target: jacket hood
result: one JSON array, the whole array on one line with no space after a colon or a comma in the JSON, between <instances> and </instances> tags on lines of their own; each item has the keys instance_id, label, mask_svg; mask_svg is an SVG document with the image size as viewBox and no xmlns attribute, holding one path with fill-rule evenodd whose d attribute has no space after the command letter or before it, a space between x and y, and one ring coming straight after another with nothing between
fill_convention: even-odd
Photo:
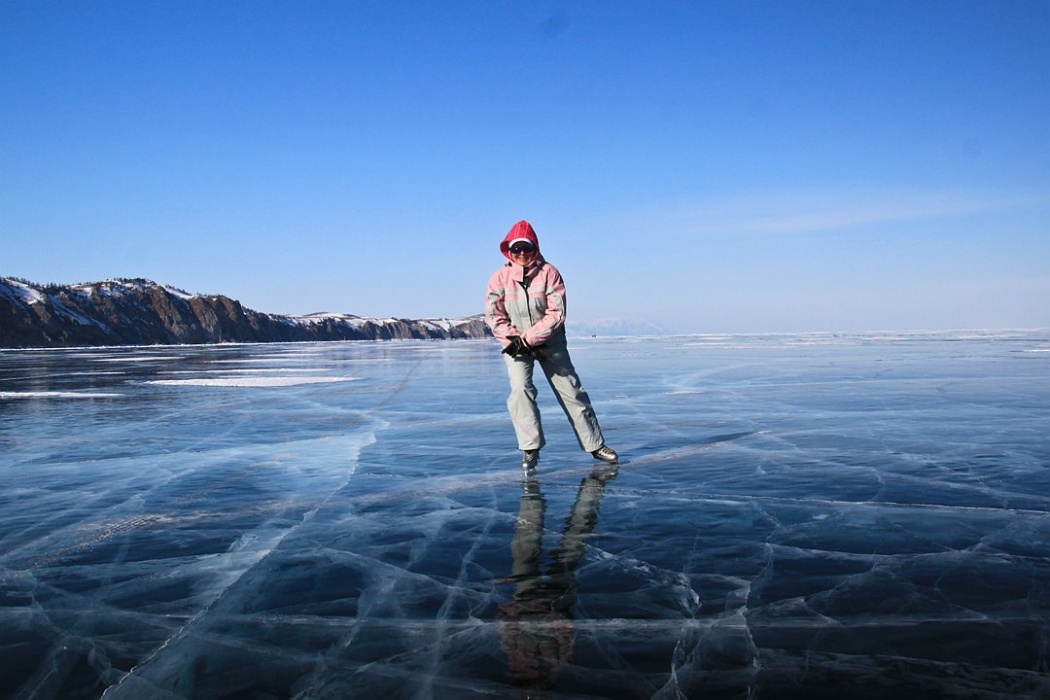
<instances>
[{"instance_id":1,"label":"jacket hood","mask_svg":"<svg viewBox=\"0 0 1050 700\"><path fill-rule=\"evenodd\" d=\"M505 257L510 260L509 250L512 244L517 241L526 241L530 243L537 249L538 254L540 250L537 236L531 224L527 221L521 220L512 227L503 240L500 245L500 250Z\"/></svg>"}]
</instances>

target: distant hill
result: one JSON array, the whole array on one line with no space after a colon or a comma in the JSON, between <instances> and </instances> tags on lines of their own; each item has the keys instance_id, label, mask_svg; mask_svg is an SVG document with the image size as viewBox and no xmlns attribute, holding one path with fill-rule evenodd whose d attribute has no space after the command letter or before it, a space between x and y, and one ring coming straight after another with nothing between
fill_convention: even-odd
<instances>
[{"instance_id":1,"label":"distant hill","mask_svg":"<svg viewBox=\"0 0 1050 700\"><path fill-rule=\"evenodd\" d=\"M356 340L481 338L491 335L481 315L455 319L374 319L345 314L323 313L300 316L276 315L254 311L223 295L195 295L145 279L123 279L73 285L39 285L24 280L0 277L0 347L11 348L116 345L201 344L229 342L278 342Z\"/></svg>"}]
</instances>

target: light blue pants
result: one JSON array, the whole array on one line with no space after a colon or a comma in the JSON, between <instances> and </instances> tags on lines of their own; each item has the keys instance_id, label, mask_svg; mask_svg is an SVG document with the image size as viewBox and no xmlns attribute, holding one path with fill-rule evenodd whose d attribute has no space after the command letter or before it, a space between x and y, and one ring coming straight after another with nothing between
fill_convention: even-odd
<instances>
[{"instance_id":1,"label":"light blue pants","mask_svg":"<svg viewBox=\"0 0 1050 700\"><path fill-rule=\"evenodd\" d=\"M535 365L539 364L558 401L570 422L581 448L589 453L605 445L599 424L587 393L583 388L569 355L564 336L554 338L542 348L548 358L542 361L531 358L516 358L504 355L511 389L507 404L520 450L541 449L545 444L540 412L537 402L537 390L533 378Z\"/></svg>"}]
</instances>

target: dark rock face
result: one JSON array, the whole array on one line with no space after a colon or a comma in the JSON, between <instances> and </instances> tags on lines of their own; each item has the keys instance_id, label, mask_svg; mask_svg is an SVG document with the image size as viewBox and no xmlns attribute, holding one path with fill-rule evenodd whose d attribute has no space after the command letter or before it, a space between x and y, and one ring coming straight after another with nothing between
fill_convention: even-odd
<instances>
[{"instance_id":1,"label":"dark rock face","mask_svg":"<svg viewBox=\"0 0 1050 700\"><path fill-rule=\"evenodd\" d=\"M117 280L69 286L42 286L21 280L0 277L0 348L114 345L195 344L230 342L282 342L348 340L481 338L492 335L480 315L459 319L369 319L346 314L316 314L305 316L284 316L256 312L225 296L192 295L145 279Z\"/></svg>"}]
</instances>

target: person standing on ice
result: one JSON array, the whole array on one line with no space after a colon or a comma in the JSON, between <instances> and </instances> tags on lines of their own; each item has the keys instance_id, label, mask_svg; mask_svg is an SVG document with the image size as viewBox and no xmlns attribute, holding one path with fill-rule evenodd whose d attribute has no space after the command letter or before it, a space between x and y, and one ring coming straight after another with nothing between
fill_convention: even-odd
<instances>
[{"instance_id":1,"label":"person standing on ice","mask_svg":"<svg viewBox=\"0 0 1050 700\"><path fill-rule=\"evenodd\" d=\"M486 321L493 334L501 343L511 389L507 404L519 447L523 453L522 468L528 470L535 467L545 442L533 376L537 361L574 430L581 448L603 462L618 463L618 454L607 446L587 392L583 388L569 355L564 326L566 310L565 286L559 271L541 256L537 235L529 222L522 220L513 226L500 244L500 251L508 260L489 280L486 298Z\"/></svg>"}]
</instances>

